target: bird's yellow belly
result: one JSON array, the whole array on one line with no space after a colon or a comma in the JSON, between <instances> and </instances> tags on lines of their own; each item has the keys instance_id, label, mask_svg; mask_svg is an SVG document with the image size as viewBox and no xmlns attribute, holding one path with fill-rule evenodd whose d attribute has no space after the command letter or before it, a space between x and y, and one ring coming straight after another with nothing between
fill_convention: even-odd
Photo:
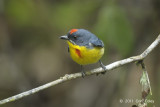
<instances>
[{"instance_id":1,"label":"bird's yellow belly","mask_svg":"<svg viewBox=\"0 0 160 107\"><path fill-rule=\"evenodd\" d=\"M98 62L99 59L103 56L104 52L104 48L100 47L94 47L93 49L89 49L84 46L73 45L72 43L68 41L69 49L71 58L76 62L81 65L85 65L94 63Z\"/></svg>"}]
</instances>

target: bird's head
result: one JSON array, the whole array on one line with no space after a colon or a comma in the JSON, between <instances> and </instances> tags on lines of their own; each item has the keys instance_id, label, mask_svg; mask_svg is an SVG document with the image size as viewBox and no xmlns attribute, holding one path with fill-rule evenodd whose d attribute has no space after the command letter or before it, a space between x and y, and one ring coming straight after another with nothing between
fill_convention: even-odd
<instances>
[{"instance_id":1,"label":"bird's head","mask_svg":"<svg viewBox=\"0 0 160 107\"><path fill-rule=\"evenodd\" d=\"M60 39L68 40L69 41L74 44L82 46L88 43L90 39L93 35L92 33L84 29L72 29L67 33L69 34L60 37Z\"/></svg>"}]
</instances>

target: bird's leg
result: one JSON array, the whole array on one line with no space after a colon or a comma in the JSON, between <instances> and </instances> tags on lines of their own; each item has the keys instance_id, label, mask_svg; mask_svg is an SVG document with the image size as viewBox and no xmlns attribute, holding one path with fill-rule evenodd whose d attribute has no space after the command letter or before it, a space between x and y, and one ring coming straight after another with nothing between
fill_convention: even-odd
<instances>
[{"instance_id":1,"label":"bird's leg","mask_svg":"<svg viewBox=\"0 0 160 107\"><path fill-rule=\"evenodd\" d=\"M85 74L82 64L81 66L80 64L82 76L84 79Z\"/></svg>"},{"instance_id":2,"label":"bird's leg","mask_svg":"<svg viewBox=\"0 0 160 107\"><path fill-rule=\"evenodd\" d=\"M107 70L105 66L101 61L100 59L99 61L100 65L104 70L105 71L100 74L105 74Z\"/></svg>"}]
</instances>

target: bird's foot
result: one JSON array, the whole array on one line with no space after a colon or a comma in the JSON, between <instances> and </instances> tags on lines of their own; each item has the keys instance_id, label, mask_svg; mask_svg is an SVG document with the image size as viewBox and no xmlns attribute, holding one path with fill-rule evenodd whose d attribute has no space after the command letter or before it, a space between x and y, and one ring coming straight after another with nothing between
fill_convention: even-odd
<instances>
[{"instance_id":1,"label":"bird's foot","mask_svg":"<svg viewBox=\"0 0 160 107\"><path fill-rule=\"evenodd\" d=\"M103 63L99 60L100 65L103 69L105 71L101 72L101 74L105 75L103 74L105 74L107 70ZM95 74L98 76L100 73L99 73Z\"/></svg>"},{"instance_id":2,"label":"bird's foot","mask_svg":"<svg viewBox=\"0 0 160 107\"><path fill-rule=\"evenodd\" d=\"M86 74L85 75L84 69L82 65L80 65L81 69L82 77L84 78Z\"/></svg>"},{"instance_id":3,"label":"bird's foot","mask_svg":"<svg viewBox=\"0 0 160 107\"><path fill-rule=\"evenodd\" d=\"M84 74L86 73L82 71L81 74L82 72L82 77L84 78L86 74Z\"/></svg>"}]
</instances>

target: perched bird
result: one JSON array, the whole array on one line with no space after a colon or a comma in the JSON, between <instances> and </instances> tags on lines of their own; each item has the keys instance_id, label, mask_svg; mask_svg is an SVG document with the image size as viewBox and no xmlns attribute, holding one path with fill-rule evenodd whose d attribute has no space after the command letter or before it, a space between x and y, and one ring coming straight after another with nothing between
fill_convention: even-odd
<instances>
[{"instance_id":1,"label":"perched bird","mask_svg":"<svg viewBox=\"0 0 160 107\"><path fill-rule=\"evenodd\" d=\"M85 76L85 73L83 69L83 65L86 65L95 63L99 61L100 64L102 68L106 71L106 69L102 62L100 60L104 53L104 45L102 41L96 36L92 33L87 30L83 29L71 29L68 33L67 35L59 37L61 38L59 39L63 39L68 41L67 42L69 46L68 48L68 52L69 52L72 59L77 63L81 65L82 78L83 77Z\"/></svg>"}]
</instances>

